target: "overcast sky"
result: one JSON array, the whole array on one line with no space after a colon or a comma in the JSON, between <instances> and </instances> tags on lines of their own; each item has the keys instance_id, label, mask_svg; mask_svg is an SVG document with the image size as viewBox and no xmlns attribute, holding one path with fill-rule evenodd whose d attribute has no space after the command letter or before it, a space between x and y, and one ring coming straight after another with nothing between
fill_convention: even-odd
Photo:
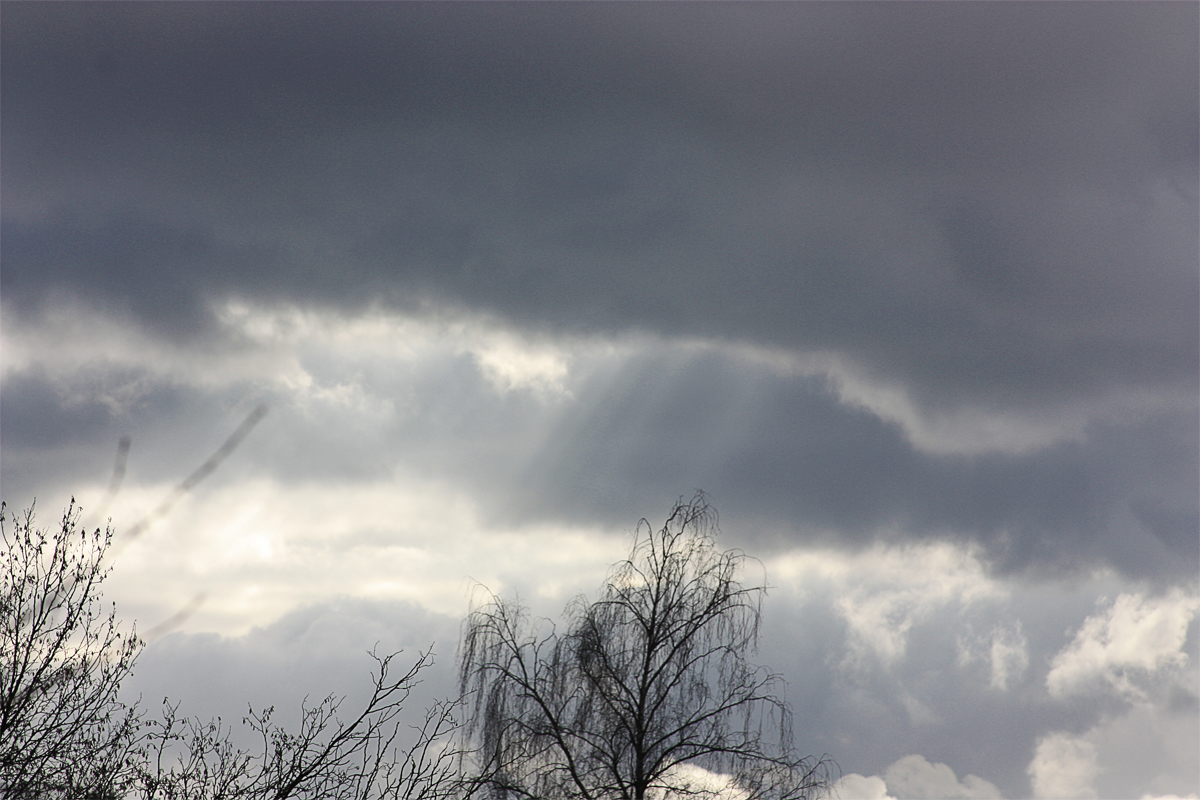
<instances>
[{"instance_id":1,"label":"overcast sky","mask_svg":"<svg viewBox=\"0 0 1200 800\"><path fill-rule=\"evenodd\" d=\"M843 798L1179 797L1200 794L1200 632L1198 150L1198 3L115 4L3 3L0 461L4 500L52 524L73 494L95 521L111 515L120 543L107 598L151 640L130 691L183 700L183 711L205 715L365 688L367 647L435 648L440 662L427 691L450 691L458 627L479 584L553 616L577 592L593 592L641 517L660 522L678 498L705 489L721 515L722 542L760 558L771 587L759 660L787 677L799 748L840 762ZM139 536L129 534L262 403L269 412L220 466ZM106 494L124 435L132 441L121 490Z\"/></svg>"}]
</instances>

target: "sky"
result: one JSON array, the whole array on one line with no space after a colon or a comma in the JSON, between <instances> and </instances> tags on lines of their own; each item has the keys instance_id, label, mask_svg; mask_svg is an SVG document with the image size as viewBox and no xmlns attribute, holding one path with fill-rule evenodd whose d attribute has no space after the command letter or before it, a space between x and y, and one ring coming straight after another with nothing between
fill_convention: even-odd
<instances>
[{"instance_id":1,"label":"sky","mask_svg":"<svg viewBox=\"0 0 1200 800\"><path fill-rule=\"evenodd\" d=\"M151 705L167 694L187 713L238 719L247 702L285 709L332 691L362 697L372 648L436 651L423 698L452 692L459 627L472 603L494 591L553 619L574 595L595 592L641 518L661 522L677 499L704 489L720 515L721 545L754 555L770 584L757 660L786 678L799 750L837 759L841 798L1164 798L1200 796L1200 279L1198 243L1198 4L1176 3L57 3L7 2L0 6L0 489L11 510L37 503L38 520L52 525L73 495L90 525L111 517L117 538L106 596L149 642L127 691Z\"/></svg>"}]
</instances>

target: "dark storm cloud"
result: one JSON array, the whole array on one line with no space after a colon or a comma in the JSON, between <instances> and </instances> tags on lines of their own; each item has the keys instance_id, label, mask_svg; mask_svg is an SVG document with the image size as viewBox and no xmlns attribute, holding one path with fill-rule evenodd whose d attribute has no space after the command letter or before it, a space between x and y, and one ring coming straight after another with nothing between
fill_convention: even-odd
<instances>
[{"instance_id":1,"label":"dark storm cloud","mask_svg":"<svg viewBox=\"0 0 1200 800\"><path fill-rule=\"evenodd\" d=\"M357 308L370 300L405 307L424 298L497 312L522 325L707 335L837 351L877 374L901 381L926 408L984 402L1000 407L1058 403L1132 387L1189 391L1196 379L1196 9L1193 4L383 5L7 4L4 10L5 303L35 306L56 291L125 310L163 331L195 335L213 298L237 294Z\"/></svg>"},{"instance_id":2,"label":"dark storm cloud","mask_svg":"<svg viewBox=\"0 0 1200 800\"><path fill-rule=\"evenodd\" d=\"M230 296L356 311L372 303L409 310L422 304L489 312L523 329L712 337L833 355L882 383L898 386L923 413L1060 413L1092 420L1078 440L1058 438L1019 454L933 455L918 449L899 425L843 403L820 378L786 379L712 356L692 361L651 354L576 386L577 401L551 414L519 394L497 402L467 355L424 373L358 370L370 393L419 398L410 413L353 427L334 415L308 418L277 396L282 421L255 452L282 475L383 476L399 462L474 486L494 514L621 522L701 486L758 530L823 530L861 544L883 535L965 536L983 542L1000 567L1111 562L1139 576L1194 565L1197 545L1195 389L1200 323L1197 307L1197 7L1193 4L8 4L3 12L3 302L17 328L64 301L145 327L153 336L215 349L237 345L218 325L212 305ZM7 376L3 391L6 474L33 483L38 449L125 433L124 418L63 384L136 383L137 376L49 378L35 370ZM148 376L139 413L151 421L170 417L175 389ZM186 474L190 460L181 454L155 465L163 475ZM330 386L346 381L335 365L308 364ZM215 440L226 430L212 413L206 434ZM234 404L219 392L189 402Z\"/></svg>"},{"instance_id":3,"label":"dark storm cloud","mask_svg":"<svg viewBox=\"0 0 1200 800\"><path fill-rule=\"evenodd\" d=\"M4 286L11 302L27 314L36 311L44 301L80 294L105 311L155 325L158 330L184 337L204 329L208 315L197 292L198 284L211 286L221 270L217 266L230 260L204 231L179 229L135 213L122 218L111 217L98 226L76 219L43 220L41 224L6 223L4 227ZM112 276L118 276L126 291L112 293Z\"/></svg>"},{"instance_id":4,"label":"dark storm cloud","mask_svg":"<svg viewBox=\"0 0 1200 800\"><path fill-rule=\"evenodd\" d=\"M64 444L97 444L107 432L104 428L111 415L111 410L99 401L91 398L84 402L73 404L64 403L59 387L38 369L7 378L0 394L4 415L0 419L0 435L6 448L34 447L51 449Z\"/></svg>"}]
</instances>

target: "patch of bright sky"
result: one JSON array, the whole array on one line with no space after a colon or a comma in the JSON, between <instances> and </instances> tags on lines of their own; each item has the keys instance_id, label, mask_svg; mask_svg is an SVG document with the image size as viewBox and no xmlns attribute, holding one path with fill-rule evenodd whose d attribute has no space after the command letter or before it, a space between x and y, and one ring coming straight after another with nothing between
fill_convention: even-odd
<instances>
[{"instance_id":1,"label":"patch of bright sky","mask_svg":"<svg viewBox=\"0 0 1200 800\"><path fill-rule=\"evenodd\" d=\"M120 549L108 592L127 618L137 618L143 630L162 621L203 591L208 599L186 628L234 635L277 618L291 608L343 595L416 601L431 610L457 617L465 615L476 582L499 594L516 592L540 614L556 614L572 595L595 588L608 565L622 556L628 545L627 532L537 526L518 529L492 529L479 524L470 500L437 483L394 482L342 485L282 485L265 479L214 488L183 500L166 519ZM136 518L172 488L164 483L124 489L111 510L114 518Z\"/></svg>"}]
</instances>

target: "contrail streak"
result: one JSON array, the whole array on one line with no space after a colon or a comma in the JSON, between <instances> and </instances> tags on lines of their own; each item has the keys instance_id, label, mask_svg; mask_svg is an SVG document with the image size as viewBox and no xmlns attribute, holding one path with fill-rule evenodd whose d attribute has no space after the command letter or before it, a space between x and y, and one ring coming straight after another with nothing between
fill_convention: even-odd
<instances>
[{"instance_id":1,"label":"contrail streak","mask_svg":"<svg viewBox=\"0 0 1200 800\"><path fill-rule=\"evenodd\" d=\"M214 453L211 457L187 477L152 511L128 530L126 536L127 542L140 535L159 519L166 515L181 498L218 468L223 461L233 452L253 429L267 414L269 408L264 404L259 404L242 423Z\"/></svg>"}]
</instances>

